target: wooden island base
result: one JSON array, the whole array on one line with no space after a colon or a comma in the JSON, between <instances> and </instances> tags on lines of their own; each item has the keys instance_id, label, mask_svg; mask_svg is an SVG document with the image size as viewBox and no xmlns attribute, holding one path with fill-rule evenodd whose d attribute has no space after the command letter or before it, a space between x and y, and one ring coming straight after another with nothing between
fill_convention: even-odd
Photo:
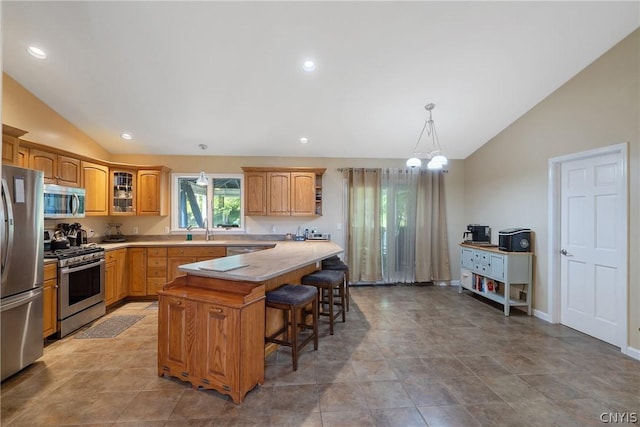
<instances>
[{"instance_id":1,"label":"wooden island base","mask_svg":"<svg viewBox=\"0 0 640 427\"><path fill-rule=\"evenodd\" d=\"M235 404L241 403L247 393L257 385L264 383L264 330L265 321L264 286L251 283L229 282L224 286L215 279L188 275L179 277L159 291L158 376L169 375L191 383L194 388L201 387L229 395Z\"/></svg>"},{"instance_id":2,"label":"wooden island base","mask_svg":"<svg viewBox=\"0 0 640 427\"><path fill-rule=\"evenodd\" d=\"M276 344L264 342L265 332L272 333L283 326L282 312L270 309L265 312L264 293L287 283L299 284L301 277L319 269L315 259L310 263L295 269L261 281L232 280L228 278L219 278L188 274L177 278L159 291L158 363L158 376L169 375L190 383L195 388L201 387L229 395L236 404L241 403L247 393L257 385L264 383L264 358L278 348Z\"/></svg>"}]
</instances>

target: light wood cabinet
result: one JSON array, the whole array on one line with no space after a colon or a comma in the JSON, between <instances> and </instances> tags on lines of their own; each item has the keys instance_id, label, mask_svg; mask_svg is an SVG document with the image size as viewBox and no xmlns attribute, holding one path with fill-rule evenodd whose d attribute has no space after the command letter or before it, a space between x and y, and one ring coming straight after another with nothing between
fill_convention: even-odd
<instances>
[{"instance_id":1,"label":"light wood cabinet","mask_svg":"<svg viewBox=\"0 0 640 427\"><path fill-rule=\"evenodd\" d=\"M81 164L83 186L86 190L85 207L86 216L109 216L109 167L100 164L82 161Z\"/></svg>"},{"instance_id":2,"label":"light wood cabinet","mask_svg":"<svg viewBox=\"0 0 640 427\"><path fill-rule=\"evenodd\" d=\"M290 180L290 201L291 199L290 214L293 216L311 216L316 215L316 173L298 172L292 172Z\"/></svg>"},{"instance_id":3,"label":"light wood cabinet","mask_svg":"<svg viewBox=\"0 0 640 427\"><path fill-rule=\"evenodd\" d=\"M44 184L55 184L73 187L81 187L81 162L79 159L34 148L30 148L29 153L29 167L33 169L44 171Z\"/></svg>"},{"instance_id":4,"label":"light wood cabinet","mask_svg":"<svg viewBox=\"0 0 640 427\"><path fill-rule=\"evenodd\" d=\"M126 281L127 277L126 264L126 249L118 249L105 252L105 304L109 306L123 299L127 296L127 290Z\"/></svg>"},{"instance_id":5,"label":"light wood cabinet","mask_svg":"<svg viewBox=\"0 0 640 427\"><path fill-rule=\"evenodd\" d=\"M26 131L3 124L2 131L3 131L2 144L2 163L21 166L19 155L20 149L20 142L19 138L27 133Z\"/></svg>"},{"instance_id":6,"label":"light wood cabinet","mask_svg":"<svg viewBox=\"0 0 640 427\"><path fill-rule=\"evenodd\" d=\"M21 167L28 168L29 168L29 149L21 146L18 151L18 161L17 165Z\"/></svg>"},{"instance_id":7,"label":"light wood cabinet","mask_svg":"<svg viewBox=\"0 0 640 427\"><path fill-rule=\"evenodd\" d=\"M58 289L57 280L57 264L45 264L44 269L43 296L43 339L57 332L57 293Z\"/></svg>"},{"instance_id":8,"label":"light wood cabinet","mask_svg":"<svg viewBox=\"0 0 640 427\"><path fill-rule=\"evenodd\" d=\"M167 247L147 247L146 272L146 295L156 295L158 290L160 290L167 282Z\"/></svg>"},{"instance_id":9,"label":"light wood cabinet","mask_svg":"<svg viewBox=\"0 0 640 427\"><path fill-rule=\"evenodd\" d=\"M267 216L290 216L290 173L286 172L267 172L266 175L267 188L266 186L267 204Z\"/></svg>"},{"instance_id":10,"label":"light wood cabinet","mask_svg":"<svg viewBox=\"0 0 640 427\"><path fill-rule=\"evenodd\" d=\"M184 378L189 376L188 358L189 358L187 326L191 324L194 310L191 306L191 302L185 298L169 296L165 297L159 296L159 321L158 330L159 344L158 353L159 375L161 376L166 373Z\"/></svg>"},{"instance_id":11,"label":"light wood cabinet","mask_svg":"<svg viewBox=\"0 0 640 427\"><path fill-rule=\"evenodd\" d=\"M110 173L110 214L116 216L146 215L165 216L169 214L169 169L162 167L151 169L129 170L111 168Z\"/></svg>"},{"instance_id":12,"label":"light wood cabinet","mask_svg":"<svg viewBox=\"0 0 640 427\"><path fill-rule=\"evenodd\" d=\"M164 166L140 166L109 162L90 158L25 140L18 139L27 132L3 124L2 162L43 171L44 175L44 183L86 188L85 210L87 216L123 216L144 215L167 216L170 210L170 169Z\"/></svg>"},{"instance_id":13,"label":"light wood cabinet","mask_svg":"<svg viewBox=\"0 0 640 427\"><path fill-rule=\"evenodd\" d=\"M245 214L248 216L265 216L267 212L266 179L266 172L245 172L244 176L245 194Z\"/></svg>"},{"instance_id":14,"label":"light wood cabinet","mask_svg":"<svg viewBox=\"0 0 640 427\"><path fill-rule=\"evenodd\" d=\"M322 176L326 169L310 168L272 168L242 167L245 174L245 203L246 207L245 214L249 216L316 216L322 214Z\"/></svg>"},{"instance_id":15,"label":"light wood cabinet","mask_svg":"<svg viewBox=\"0 0 640 427\"><path fill-rule=\"evenodd\" d=\"M137 171L137 215L147 215L166 216L169 212L169 199L168 195L169 183L169 170L165 168L157 169L142 169Z\"/></svg>"},{"instance_id":16,"label":"light wood cabinet","mask_svg":"<svg viewBox=\"0 0 640 427\"><path fill-rule=\"evenodd\" d=\"M177 277L184 274L177 269L180 265L207 260L226 256L226 247L222 246L192 246L188 247L168 247L167 270L168 270L167 281L171 282Z\"/></svg>"},{"instance_id":17,"label":"light wood cabinet","mask_svg":"<svg viewBox=\"0 0 640 427\"><path fill-rule=\"evenodd\" d=\"M209 387L230 392L234 389L239 390L239 381L240 369L236 369L236 365L241 361L241 344L238 336L241 332L240 315L243 310L228 306L223 303L211 303L201 302L195 305L195 330L196 334L195 345L196 351L191 355L194 374L198 377L206 380ZM251 306L245 314L245 320L254 315L249 313ZM261 382L257 378L255 382ZM254 312L259 311L254 308Z\"/></svg>"},{"instance_id":18,"label":"light wood cabinet","mask_svg":"<svg viewBox=\"0 0 640 427\"><path fill-rule=\"evenodd\" d=\"M127 249L128 295L133 296L146 296L146 248L135 247Z\"/></svg>"},{"instance_id":19,"label":"light wood cabinet","mask_svg":"<svg viewBox=\"0 0 640 427\"><path fill-rule=\"evenodd\" d=\"M216 390L231 397L234 403L241 403L247 392L264 382L264 339L265 323L264 286L235 281L233 288L216 289L216 281L189 275L179 277L159 292L158 365L158 375L174 376L197 387Z\"/></svg>"},{"instance_id":20,"label":"light wood cabinet","mask_svg":"<svg viewBox=\"0 0 640 427\"><path fill-rule=\"evenodd\" d=\"M129 216L136 215L136 179L137 175L135 170L117 169L111 168L110 173L109 199L110 203L109 209L110 215L117 216Z\"/></svg>"}]
</instances>

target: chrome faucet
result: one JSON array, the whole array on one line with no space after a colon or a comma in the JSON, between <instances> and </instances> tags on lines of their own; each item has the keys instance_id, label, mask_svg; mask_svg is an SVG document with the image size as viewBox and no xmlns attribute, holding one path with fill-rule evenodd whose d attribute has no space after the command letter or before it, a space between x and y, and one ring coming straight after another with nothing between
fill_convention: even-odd
<instances>
[{"instance_id":1,"label":"chrome faucet","mask_svg":"<svg viewBox=\"0 0 640 427\"><path fill-rule=\"evenodd\" d=\"M209 236L208 222L208 218L204 218L203 221L204 235L205 241L209 241L210 235Z\"/></svg>"}]
</instances>

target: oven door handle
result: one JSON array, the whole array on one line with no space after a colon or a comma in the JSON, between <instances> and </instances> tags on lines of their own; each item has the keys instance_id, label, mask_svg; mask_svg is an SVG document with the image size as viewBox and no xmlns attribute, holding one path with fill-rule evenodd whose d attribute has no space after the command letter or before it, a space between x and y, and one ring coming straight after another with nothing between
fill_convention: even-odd
<instances>
[{"instance_id":1,"label":"oven door handle","mask_svg":"<svg viewBox=\"0 0 640 427\"><path fill-rule=\"evenodd\" d=\"M67 274L76 272L84 270L91 268L93 268L102 264L106 264L104 259L101 259L97 262L93 262L89 263L76 267L64 267L60 269L61 274Z\"/></svg>"}]
</instances>

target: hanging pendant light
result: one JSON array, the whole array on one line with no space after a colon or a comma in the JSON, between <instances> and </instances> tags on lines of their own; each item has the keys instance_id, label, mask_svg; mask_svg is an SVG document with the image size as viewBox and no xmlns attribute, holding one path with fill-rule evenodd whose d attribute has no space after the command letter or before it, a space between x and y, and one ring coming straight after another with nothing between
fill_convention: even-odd
<instances>
[{"instance_id":1,"label":"hanging pendant light","mask_svg":"<svg viewBox=\"0 0 640 427\"><path fill-rule=\"evenodd\" d=\"M430 103L425 106L425 110L429 112L429 116L426 120L414 148L412 157L407 160L406 166L412 168L418 168L422 167L422 163L421 156L428 160L427 169L434 170L440 170L448 164L448 160L442 153L439 141L432 116L432 111L435 107L435 103ZM431 137L432 141L432 151L425 153L418 152L420 141L426 129L427 131L427 135Z\"/></svg>"},{"instance_id":2,"label":"hanging pendant light","mask_svg":"<svg viewBox=\"0 0 640 427\"><path fill-rule=\"evenodd\" d=\"M199 176L196 182L196 185L203 186L207 186L208 184L208 179L205 172L204 167L204 157L203 159L203 166ZM203 151L208 148L207 145L203 144L199 144L199 149L200 147Z\"/></svg>"}]
</instances>

